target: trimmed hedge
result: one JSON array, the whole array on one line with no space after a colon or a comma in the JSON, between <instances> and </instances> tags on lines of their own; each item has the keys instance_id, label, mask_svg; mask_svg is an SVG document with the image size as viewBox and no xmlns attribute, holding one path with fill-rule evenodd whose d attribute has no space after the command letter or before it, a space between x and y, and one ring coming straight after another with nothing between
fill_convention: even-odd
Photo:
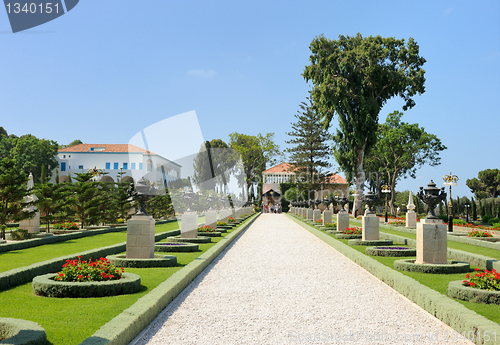
<instances>
[{"instance_id":1,"label":"trimmed hedge","mask_svg":"<svg viewBox=\"0 0 500 345\"><path fill-rule=\"evenodd\" d=\"M365 254L374 256L395 257L405 257L416 256L416 249L414 248L400 249L382 249L375 247L367 247L365 250Z\"/></svg>"},{"instance_id":2,"label":"trimmed hedge","mask_svg":"<svg viewBox=\"0 0 500 345\"><path fill-rule=\"evenodd\" d=\"M357 235L353 234L345 234L340 233L335 235L335 237L338 239L361 239L362 237L362 235L361 234Z\"/></svg>"},{"instance_id":3,"label":"trimmed hedge","mask_svg":"<svg viewBox=\"0 0 500 345\"><path fill-rule=\"evenodd\" d=\"M493 291L485 290L464 286L462 279L457 281L453 281L449 283L447 292L448 296L462 300L468 301L474 303L500 304L500 291Z\"/></svg>"},{"instance_id":4,"label":"trimmed hedge","mask_svg":"<svg viewBox=\"0 0 500 345\"><path fill-rule=\"evenodd\" d=\"M8 318L0 318L0 339L5 338L0 344L5 345L45 345L47 341L46 333L44 329L37 323L30 321L20 319Z\"/></svg>"},{"instance_id":5,"label":"trimmed hedge","mask_svg":"<svg viewBox=\"0 0 500 345\"><path fill-rule=\"evenodd\" d=\"M202 236L215 237L221 237L221 232L199 232L198 231L197 236L201 236L204 237Z\"/></svg>"},{"instance_id":6,"label":"trimmed hedge","mask_svg":"<svg viewBox=\"0 0 500 345\"><path fill-rule=\"evenodd\" d=\"M36 263L32 265L14 269L0 273L0 291L8 289L12 287L30 282L33 278L37 276L60 271L64 263L68 260L76 259L81 255L83 260L87 260L90 258L97 258L115 254L121 253L126 251L126 242L123 243L82 252L41 262ZM161 233L155 235L155 241L159 241L168 237L180 234L180 230L172 230Z\"/></svg>"},{"instance_id":7,"label":"trimmed hedge","mask_svg":"<svg viewBox=\"0 0 500 345\"><path fill-rule=\"evenodd\" d=\"M362 239L352 239L348 241L349 246L350 245L355 245L372 246L376 246L381 245L379 246L388 245L392 245L394 241L390 239L368 240L363 241Z\"/></svg>"},{"instance_id":8,"label":"trimmed hedge","mask_svg":"<svg viewBox=\"0 0 500 345\"><path fill-rule=\"evenodd\" d=\"M447 274L462 273L466 273L470 271L470 264L467 262L449 260L447 264L435 264L415 263L415 259L405 259L401 260L396 260L394 263L394 269L404 271L424 273L435 274Z\"/></svg>"},{"instance_id":9,"label":"trimmed hedge","mask_svg":"<svg viewBox=\"0 0 500 345\"><path fill-rule=\"evenodd\" d=\"M155 243L155 247L154 251L157 252L195 252L199 250L199 246L198 244L190 243L185 243L181 245L172 245L171 243L165 242L157 242L159 243Z\"/></svg>"},{"instance_id":10,"label":"trimmed hedge","mask_svg":"<svg viewBox=\"0 0 500 345\"><path fill-rule=\"evenodd\" d=\"M58 274L51 273L35 277L32 284L33 289L33 293L39 296L62 298L84 298L97 297L112 296L124 294L129 294L137 292L141 289L141 280L139 275L128 273L123 273L122 278L118 280L114 280L98 282L59 282L52 279Z\"/></svg>"},{"instance_id":11,"label":"trimmed hedge","mask_svg":"<svg viewBox=\"0 0 500 345\"><path fill-rule=\"evenodd\" d=\"M121 255L112 255L105 257L114 265L120 267L144 268L159 267L173 267L177 265L177 257L168 255L154 255L154 258L127 258L125 253Z\"/></svg>"},{"instance_id":12,"label":"trimmed hedge","mask_svg":"<svg viewBox=\"0 0 500 345\"><path fill-rule=\"evenodd\" d=\"M176 237L170 236L172 237L167 237L167 241L170 242L178 242L197 243L210 243L211 241L211 237L206 236L204 237L190 238L186 238Z\"/></svg>"},{"instance_id":13,"label":"trimmed hedge","mask_svg":"<svg viewBox=\"0 0 500 345\"><path fill-rule=\"evenodd\" d=\"M458 302L444 295L393 269L384 265L341 242L297 220L294 220L319 238L337 250L352 261L360 265L382 281L414 302L432 315L433 315L460 333L475 330L482 333L486 331L500 333L500 325L482 316L467 308ZM500 337L487 343L491 345L500 345Z\"/></svg>"}]
</instances>

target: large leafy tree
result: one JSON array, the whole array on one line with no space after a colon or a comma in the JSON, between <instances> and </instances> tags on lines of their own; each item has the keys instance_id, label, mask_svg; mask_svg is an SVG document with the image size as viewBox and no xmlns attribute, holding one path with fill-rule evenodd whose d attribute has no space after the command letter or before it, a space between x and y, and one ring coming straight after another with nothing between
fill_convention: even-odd
<instances>
[{"instance_id":1,"label":"large leafy tree","mask_svg":"<svg viewBox=\"0 0 500 345\"><path fill-rule=\"evenodd\" d=\"M7 222L12 221L17 221L28 218L34 214L32 211L28 211L26 206L31 206L25 202L24 197L28 194L27 187L28 175L20 174L15 167L14 159L4 158L0 162L0 220L1 238L5 240L5 231Z\"/></svg>"},{"instance_id":2,"label":"large leafy tree","mask_svg":"<svg viewBox=\"0 0 500 345\"><path fill-rule=\"evenodd\" d=\"M268 133L264 136L260 134L256 136L246 135L235 132L230 134L230 140L229 144L231 148L237 151L241 156L245 178L247 191L249 190L254 180L262 180L262 173L266 168L267 165L275 165L279 157L284 157L278 145L273 141L274 133Z\"/></svg>"},{"instance_id":3,"label":"large leafy tree","mask_svg":"<svg viewBox=\"0 0 500 345\"><path fill-rule=\"evenodd\" d=\"M377 172L386 178L386 183L391 187L391 191L389 204L392 214L395 214L395 208L394 204L396 183L402 178L409 177L416 178L416 172L422 165L427 164L431 166L436 166L440 164L440 160L439 153L446 149L439 138L432 134L427 133L424 129L417 124L411 124L400 121L404 113L396 111L388 115L385 123L378 126L377 142L366 157L366 166L370 171Z\"/></svg>"},{"instance_id":4,"label":"large leafy tree","mask_svg":"<svg viewBox=\"0 0 500 345\"><path fill-rule=\"evenodd\" d=\"M298 122L292 123L292 131L287 133L292 138L285 143L295 145L285 151L290 154L289 159L293 170L298 176L303 177L299 182L306 191L315 190L319 189L320 184L324 182L326 171L323 169L331 167L328 160L331 155L331 147L327 144L330 138L326 129L320 124L321 116L317 111L308 96L308 103L304 102L300 104L300 110L295 116Z\"/></svg>"},{"instance_id":5,"label":"large leafy tree","mask_svg":"<svg viewBox=\"0 0 500 345\"><path fill-rule=\"evenodd\" d=\"M39 139L29 133L20 137L10 137L1 141L10 141L4 144L10 148L9 156L15 161L17 171L24 173L27 177L31 171L33 175L34 181L37 182L42 173L42 166L45 166L45 170L50 173L58 164L55 156L57 155L58 145L55 141L43 139Z\"/></svg>"},{"instance_id":6,"label":"large leafy tree","mask_svg":"<svg viewBox=\"0 0 500 345\"><path fill-rule=\"evenodd\" d=\"M376 141L379 112L389 99L398 96L404 99L403 111L415 106L414 95L424 93L425 72L421 67L427 61L419 55L419 46L411 37L406 44L404 39L386 38L378 36L363 37L359 33L353 37L340 35L337 40L329 40L322 35L315 38L310 45L311 54L310 59L311 64L305 67L303 78L313 83L312 98L321 115L324 126L328 128L335 114L339 120L339 127L334 138L335 142L334 155L340 167L349 179L356 173L356 189L362 192L364 188L364 173L363 164L365 153L368 153Z\"/></svg>"},{"instance_id":7,"label":"large leafy tree","mask_svg":"<svg viewBox=\"0 0 500 345\"><path fill-rule=\"evenodd\" d=\"M492 197L494 198L500 195L500 169L487 169L479 172L478 174L478 178L467 179L466 184L474 194L477 199L483 199L488 197Z\"/></svg>"}]
</instances>

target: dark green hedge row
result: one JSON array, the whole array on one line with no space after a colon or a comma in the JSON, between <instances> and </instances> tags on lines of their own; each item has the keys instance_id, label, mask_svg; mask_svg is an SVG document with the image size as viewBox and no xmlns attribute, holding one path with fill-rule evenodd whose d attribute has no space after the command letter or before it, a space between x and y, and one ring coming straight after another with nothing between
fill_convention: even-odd
<instances>
[{"instance_id":1,"label":"dark green hedge row","mask_svg":"<svg viewBox=\"0 0 500 345\"><path fill-rule=\"evenodd\" d=\"M402 250L402 249L398 250L394 249L380 249L376 247L367 247L365 250L365 254L374 256L395 257L407 257L416 256L416 249L414 248L410 248Z\"/></svg>"},{"instance_id":2,"label":"dark green hedge row","mask_svg":"<svg viewBox=\"0 0 500 345\"><path fill-rule=\"evenodd\" d=\"M370 240L366 240L364 241L361 239L350 239L348 242L349 245L354 245L373 246L388 246L393 244L393 240L389 239Z\"/></svg>"},{"instance_id":3,"label":"dark green hedge row","mask_svg":"<svg viewBox=\"0 0 500 345\"><path fill-rule=\"evenodd\" d=\"M127 258L125 254L121 255L112 255L105 257L114 265L118 267L144 268L159 267L173 267L177 265L177 257L169 255L154 255L154 258L137 259L133 259Z\"/></svg>"},{"instance_id":4,"label":"dark green hedge row","mask_svg":"<svg viewBox=\"0 0 500 345\"><path fill-rule=\"evenodd\" d=\"M70 260L77 259L79 255L85 260L92 258L98 258L119 253L126 251L126 242L123 243L91 250L66 256L40 262L32 265L19 268L0 273L0 291L8 289L12 287L30 282L33 278L37 276L60 271L63 265L68 259ZM172 230L155 235L155 240L159 241L170 236L174 236L180 234L180 230Z\"/></svg>"},{"instance_id":5,"label":"dark green hedge row","mask_svg":"<svg viewBox=\"0 0 500 345\"><path fill-rule=\"evenodd\" d=\"M473 303L500 304L500 291L493 291L483 290L466 286L464 286L462 279L457 281L453 281L449 283L447 292L448 296L462 300L469 301Z\"/></svg>"},{"instance_id":6,"label":"dark green hedge row","mask_svg":"<svg viewBox=\"0 0 500 345\"><path fill-rule=\"evenodd\" d=\"M139 275L130 273L123 273L122 278L118 280L105 281L99 282L64 282L54 281L53 279L57 274L52 273L35 277L32 284L34 294L40 296L62 298L85 298L98 297L113 296L125 294L131 294L140 291L141 287L141 279Z\"/></svg>"},{"instance_id":7,"label":"dark green hedge row","mask_svg":"<svg viewBox=\"0 0 500 345\"><path fill-rule=\"evenodd\" d=\"M178 242L197 243L210 243L211 241L211 237L206 236L194 238L185 238L175 237L171 236L173 237L167 237L168 242Z\"/></svg>"},{"instance_id":8,"label":"dark green hedge row","mask_svg":"<svg viewBox=\"0 0 500 345\"><path fill-rule=\"evenodd\" d=\"M394 263L394 269L402 271L416 272L420 273L439 274L445 274L466 273L470 271L470 264L467 262L449 260L447 264L419 264L415 263L415 259L404 259L400 260L396 260Z\"/></svg>"},{"instance_id":9,"label":"dark green hedge row","mask_svg":"<svg viewBox=\"0 0 500 345\"><path fill-rule=\"evenodd\" d=\"M4 338L6 339L0 342L3 345L45 345L47 340L46 333L44 329L38 324L34 322L20 319L8 318L0 318L0 339Z\"/></svg>"},{"instance_id":10,"label":"dark green hedge row","mask_svg":"<svg viewBox=\"0 0 500 345\"><path fill-rule=\"evenodd\" d=\"M197 236L217 237L222 237L221 232L199 232L198 231Z\"/></svg>"},{"instance_id":11,"label":"dark green hedge row","mask_svg":"<svg viewBox=\"0 0 500 345\"><path fill-rule=\"evenodd\" d=\"M195 252L199 250L199 246L198 244L190 243L185 243L182 245L166 245L167 242L157 242L159 243L155 243L155 252Z\"/></svg>"}]
</instances>

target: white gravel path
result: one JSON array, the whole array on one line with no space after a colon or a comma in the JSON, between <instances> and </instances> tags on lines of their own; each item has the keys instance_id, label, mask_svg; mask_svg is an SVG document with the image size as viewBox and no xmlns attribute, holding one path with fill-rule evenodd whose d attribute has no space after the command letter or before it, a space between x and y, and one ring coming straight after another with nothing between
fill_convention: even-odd
<instances>
[{"instance_id":1,"label":"white gravel path","mask_svg":"<svg viewBox=\"0 0 500 345\"><path fill-rule=\"evenodd\" d=\"M284 215L263 214L234 242L153 321L148 328L131 343L135 345L154 344L343 344L473 344L467 341L452 341L453 330L383 283Z\"/></svg>"}]
</instances>

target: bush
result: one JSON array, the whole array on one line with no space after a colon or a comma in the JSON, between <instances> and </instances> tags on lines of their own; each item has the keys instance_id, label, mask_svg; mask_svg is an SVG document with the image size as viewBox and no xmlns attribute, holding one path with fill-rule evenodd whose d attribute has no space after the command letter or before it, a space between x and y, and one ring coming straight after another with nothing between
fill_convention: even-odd
<instances>
[{"instance_id":1,"label":"bush","mask_svg":"<svg viewBox=\"0 0 500 345\"><path fill-rule=\"evenodd\" d=\"M472 230L472 231L468 233L468 237L492 237L492 234L487 231L476 230Z\"/></svg>"},{"instance_id":2,"label":"bush","mask_svg":"<svg viewBox=\"0 0 500 345\"><path fill-rule=\"evenodd\" d=\"M488 224L493 226L493 224L498 223L500 222L500 219L498 218L491 218L488 220Z\"/></svg>"},{"instance_id":3,"label":"bush","mask_svg":"<svg viewBox=\"0 0 500 345\"><path fill-rule=\"evenodd\" d=\"M495 228L500 228L500 222L496 223L495 222L492 226Z\"/></svg>"},{"instance_id":4,"label":"bush","mask_svg":"<svg viewBox=\"0 0 500 345\"><path fill-rule=\"evenodd\" d=\"M261 210L262 209L258 206L257 206L253 209L255 209L255 212L260 212Z\"/></svg>"},{"instance_id":5,"label":"bush","mask_svg":"<svg viewBox=\"0 0 500 345\"><path fill-rule=\"evenodd\" d=\"M493 217L487 215L483 215L481 219L482 223L487 224L489 224L489 220Z\"/></svg>"},{"instance_id":6,"label":"bush","mask_svg":"<svg viewBox=\"0 0 500 345\"><path fill-rule=\"evenodd\" d=\"M66 262L63 266L62 271L57 273L53 280L65 282L83 282L88 281L92 282L113 280L117 280L121 278L123 272L123 268L119 269L110 263L107 259L102 257L98 260L93 261L90 258L88 261L82 260L80 255L77 260L66 260Z\"/></svg>"},{"instance_id":7,"label":"bush","mask_svg":"<svg viewBox=\"0 0 500 345\"><path fill-rule=\"evenodd\" d=\"M467 224L464 220L458 219L453 219L453 224L456 225L465 225Z\"/></svg>"},{"instance_id":8,"label":"bush","mask_svg":"<svg viewBox=\"0 0 500 345\"><path fill-rule=\"evenodd\" d=\"M22 229L17 229L19 230L15 230L11 231L11 236L12 240L23 240L32 238L34 234L33 233L29 233L28 230Z\"/></svg>"},{"instance_id":9,"label":"bush","mask_svg":"<svg viewBox=\"0 0 500 345\"><path fill-rule=\"evenodd\" d=\"M438 215L437 217L442 220L442 221L447 223L448 221L448 216L444 215Z\"/></svg>"},{"instance_id":10,"label":"bush","mask_svg":"<svg viewBox=\"0 0 500 345\"><path fill-rule=\"evenodd\" d=\"M227 226L227 222L217 221L217 226Z\"/></svg>"},{"instance_id":11,"label":"bush","mask_svg":"<svg viewBox=\"0 0 500 345\"><path fill-rule=\"evenodd\" d=\"M78 230L79 228L77 224L73 222L68 221L66 222L54 223L53 225L53 229L56 230Z\"/></svg>"}]
</instances>

